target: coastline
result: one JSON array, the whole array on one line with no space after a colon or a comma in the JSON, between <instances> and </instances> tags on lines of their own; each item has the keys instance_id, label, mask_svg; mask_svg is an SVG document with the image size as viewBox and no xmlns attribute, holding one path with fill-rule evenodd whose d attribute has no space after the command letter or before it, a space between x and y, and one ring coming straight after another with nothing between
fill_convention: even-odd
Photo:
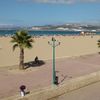
<instances>
[{"instance_id":1,"label":"coastline","mask_svg":"<svg viewBox=\"0 0 100 100\"><path fill-rule=\"evenodd\" d=\"M68 31L64 30L25 30L28 31L29 34L36 37L39 36L55 36L53 35L60 36L58 35L67 36L73 36L71 35L75 36L73 35L79 35L84 32L85 33L95 33L95 35L100 35L100 31L94 31L96 32L88 31L80 31L66 30ZM17 31L19 30L0 30L0 36L3 37L1 36L5 37L3 36L7 37L11 36ZM92 34L88 34L86 35L90 35Z\"/></svg>"}]
</instances>

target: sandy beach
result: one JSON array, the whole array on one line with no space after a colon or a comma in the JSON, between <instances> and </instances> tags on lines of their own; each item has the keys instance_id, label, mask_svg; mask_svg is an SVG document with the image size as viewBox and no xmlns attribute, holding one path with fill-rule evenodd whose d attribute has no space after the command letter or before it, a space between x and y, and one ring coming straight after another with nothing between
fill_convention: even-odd
<instances>
[{"instance_id":1,"label":"sandy beach","mask_svg":"<svg viewBox=\"0 0 100 100\"><path fill-rule=\"evenodd\" d=\"M56 58L64 58L68 57L84 55L89 54L95 53L99 51L100 51L97 46L97 40L100 39L100 36L94 36L92 39L91 36L84 36L86 37L82 36L55 36L55 37L61 44L57 47L56 48ZM42 37L34 38L35 43L34 41L33 46L33 48L31 49L25 49L25 62L29 62L34 60L34 59L37 55L39 59L44 60L52 59L52 48L48 43L48 41L50 41L52 36L40 36ZM19 48L17 48L14 52L12 49L13 44L9 41L11 41L11 37L0 37L0 67L7 66L18 65L19 61Z\"/></svg>"}]
</instances>

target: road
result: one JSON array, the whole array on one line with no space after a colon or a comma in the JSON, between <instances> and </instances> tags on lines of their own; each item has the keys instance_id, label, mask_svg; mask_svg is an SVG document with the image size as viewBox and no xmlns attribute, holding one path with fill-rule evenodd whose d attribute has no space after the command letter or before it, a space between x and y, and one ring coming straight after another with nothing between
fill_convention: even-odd
<instances>
[{"instance_id":1,"label":"road","mask_svg":"<svg viewBox=\"0 0 100 100\"><path fill-rule=\"evenodd\" d=\"M100 82L97 83L93 84L82 88L71 92L69 93L67 93L61 96L57 97L53 99L50 100L100 100Z\"/></svg>"}]
</instances>

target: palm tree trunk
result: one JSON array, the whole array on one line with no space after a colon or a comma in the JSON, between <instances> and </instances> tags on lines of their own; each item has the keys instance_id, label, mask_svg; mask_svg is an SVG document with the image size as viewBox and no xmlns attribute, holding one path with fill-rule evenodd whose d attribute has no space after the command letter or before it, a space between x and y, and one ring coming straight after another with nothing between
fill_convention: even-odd
<instances>
[{"instance_id":1,"label":"palm tree trunk","mask_svg":"<svg viewBox=\"0 0 100 100\"><path fill-rule=\"evenodd\" d=\"M20 48L20 58L19 69L22 69L20 70L24 69L24 49L22 48Z\"/></svg>"}]
</instances>

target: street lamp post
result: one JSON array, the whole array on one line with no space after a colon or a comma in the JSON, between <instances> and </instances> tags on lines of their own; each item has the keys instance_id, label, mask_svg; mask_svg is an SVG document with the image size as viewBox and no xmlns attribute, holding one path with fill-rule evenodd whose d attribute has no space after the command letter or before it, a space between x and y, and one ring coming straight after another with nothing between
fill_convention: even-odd
<instances>
[{"instance_id":1,"label":"street lamp post","mask_svg":"<svg viewBox=\"0 0 100 100\"><path fill-rule=\"evenodd\" d=\"M53 57L52 70L52 82L54 85L58 83L55 82L57 81L56 78L58 76L56 76L55 63L55 47L61 44L59 43L61 42L57 41L54 37L52 37L52 41L49 41L48 44L50 44L52 47L52 53Z\"/></svg>"}]
</instances>

